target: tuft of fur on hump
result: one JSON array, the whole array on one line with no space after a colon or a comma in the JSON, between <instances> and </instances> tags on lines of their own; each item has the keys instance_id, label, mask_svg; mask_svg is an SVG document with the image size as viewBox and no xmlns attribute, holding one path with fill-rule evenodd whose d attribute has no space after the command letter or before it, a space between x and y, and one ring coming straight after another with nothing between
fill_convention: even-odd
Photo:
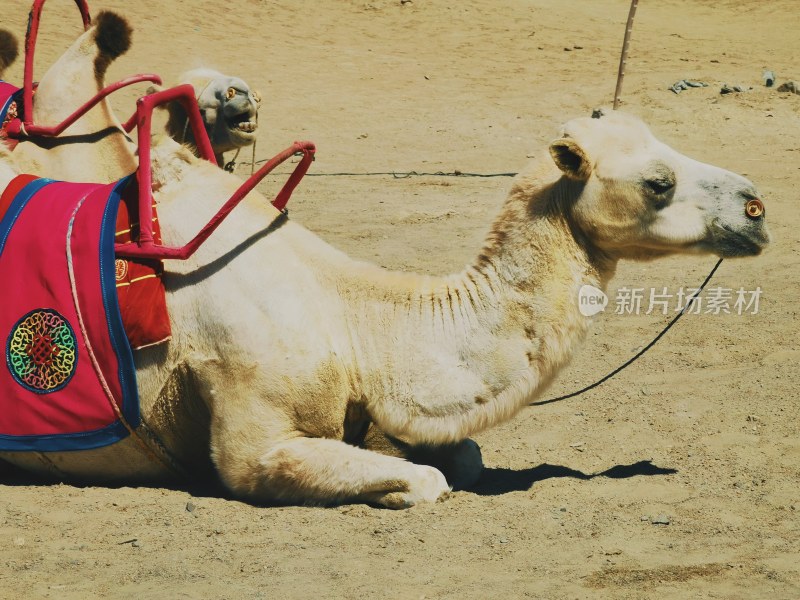
<instances>
[{"instance_id":1,"label":"tuft of fur on hump","mask_svg":"<svg viewBox=\"0 0 800 600\"><path fill-rule=\"evenodd\" d=\"M0 29L0 75L17 59L19 52L19 46L16 38L9 30Z\"/></svg>"},{"instance_id":2,"label":"tuft of fur on hump","mask_svg":"<svg viewBox=\"0 0 800 600\"><path fill-rule=\"evenodd\" d=\"M132 40L132 28L126 19L115 13L108 11L100 11L95 20L95 41L100 52L95 61L95 70L100 77L104 74L111 62L129 50Z\"/></svg>"}]
</instances>

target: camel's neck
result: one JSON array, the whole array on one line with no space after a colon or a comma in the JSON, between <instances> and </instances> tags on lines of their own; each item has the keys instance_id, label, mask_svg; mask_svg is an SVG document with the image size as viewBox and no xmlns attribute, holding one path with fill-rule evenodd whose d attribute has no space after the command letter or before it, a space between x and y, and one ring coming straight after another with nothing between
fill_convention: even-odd
<instances>
[{"instance_id":1,"label":"camel's neck","mask_svg":"<svg viewBox=\"0 0 800 600\"><path fill-rule=\"evenodd\" d=\"M385 360L394 365L388 403L377 403L370 409L377 423L394 435L413 443L439 443L457 440L511 417L545 388L582 339L591 321L579 312L578 295L581 285L589 284L603 289L613 273L614 264L601 257L572 230L564 203L571 192L566 182L539 184L533 198L524 181L513 190L476 261L462 273L432 284L429 288L409 298L390 332L395 348L388 348ZM406 352L399 346L407 341Z\"/></svg>"},{"instance_id":2,"label":"camel's neck","mask_svg":"<svg viewBox=\"0 0 800 600\"><path fill-rule=\"evenodd\" d=\"M34 118L39 125L57 125L93 96L102 86L104 73L98 73L96 69L96 61L98 50L91 37L71 46L46 73L39 83L34 102ZM120 125L111 112L106 100L104 100L67 130L67 134L83 134L96 132L111 124Z\"/></svg>"},{"instance_id":3,"label":"camel's neck","mask_svg":"<svg viewBox=\"0 0 800 600\"><path fill-rule=\"evenodd\" d=\"M134 149L125 135L106 98L79 119L56 138L33 137L20 143L15 150L16 158L23 171L46 175L55 179L100 182L111 182L131 173L136 169L138 162L134 154ZM105 67L98 71L98 48L91 37L84 35L80 42L76 42L47 72L40 82L34 100L33 120L40 126L53 126L59 124L96 94L103 84Z\"/></svg>"}]
</instances>

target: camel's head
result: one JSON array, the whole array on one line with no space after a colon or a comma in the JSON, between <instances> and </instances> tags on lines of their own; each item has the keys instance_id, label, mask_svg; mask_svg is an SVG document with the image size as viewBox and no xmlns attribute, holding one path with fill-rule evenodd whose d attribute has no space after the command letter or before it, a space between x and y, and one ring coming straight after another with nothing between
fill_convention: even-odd
<instances>
[{"instance_id":1,"label":"camel's head","mask_svg":"<svg viewBox=\"0 0 800 600\"><path fill-rule=\"evenodd\" d=\"M6 69L16 60L19 51L16 37L9 31L0 29L0 79L1 79Z\"/></svg>"},{"instance_id":2,"label":"camel's head","mask_svg":"<svg viewBox=\"0 0 800 600\"><path fill-rule=\"evenodd\" d=\"M260 95L254 91L240 78L228 76L210 69L196 69L183 74L180 81L192 84L196 92L199 107L214 151L217 155L254 143L258 122L258 111L261 101ZM186 126L186 115L178 105L170 107L170 122L168 126L170 133L175 139L192 143L191 132Z\"/></svg>"},{"instance_id":3,"label":"camel's head","mask_svg":"<svg viewBox=\"0 0 800 600\"><path fill-rule=\"evenodd\" d=\"M690 159L658 141L644 123L632 116L609 110L601 118L581 118L566 123L561 137L550 144L550 154L563 175L561 185L572 191L568 195L569 211L574 225L602 251L616 258L646 259L678 252L709 252L725 257L758 255L770 241L764 218L764 211L754 184L745 178L723 169Z\"/></svg>"}]
</instances>

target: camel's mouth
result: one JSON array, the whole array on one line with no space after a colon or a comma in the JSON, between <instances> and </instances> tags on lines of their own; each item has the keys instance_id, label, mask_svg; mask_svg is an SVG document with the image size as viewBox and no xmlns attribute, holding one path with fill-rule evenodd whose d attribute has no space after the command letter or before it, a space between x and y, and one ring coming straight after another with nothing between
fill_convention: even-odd
<instances>
[{"instance_id":1,"label":"camel's mouth","mask_svg":"<svg viewBox=\"0 0 800 600\"><path fill-rule=\"evenodd\" d=\"M254 140L258 125L258 111L261 97L257 93L231 85L227 90L223 102L222 112L225 125L232 142L237 146L251 144Z\"/></svg>"},{"instance_id":2,"label":"camel's mouth","mask_svg":"<svg viewBox=\"0 0 800 600\"><path fill-rule=\"evenodd\" d=\"M232 116L226 116L225 120L227 129L236 137L252 140L255 136L256 131L258 126L257 121L257 111L249 109Z\"/></svg>"},{"instance_id":3,"label":"camel's mouth","mask_svg":"<svg viewBox=\"0 0 800 600\"><path fill-rule=\"evenodd\" d=\"M759 255L769 243L770 239L766 229L762 227L753 228L749 231L737 231L716 219L712 225L711 238L708 244L710 250L724 258L755 256Z\"/></svg>"}]
</instances>

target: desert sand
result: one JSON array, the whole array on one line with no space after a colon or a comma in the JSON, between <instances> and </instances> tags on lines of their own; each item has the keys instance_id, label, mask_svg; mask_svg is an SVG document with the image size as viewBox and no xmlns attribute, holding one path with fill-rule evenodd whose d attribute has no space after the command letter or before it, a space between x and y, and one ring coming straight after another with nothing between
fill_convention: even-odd
<instances>
[{"instance_id":1,"label":"desert sand","mask_svg":"<svg viewBox=\"0 0 800 600\"><path fill-rule=\"evenodd\" d=\"M747 175L761 188L774 245L757 259L724 261L706 290L757 292L759 304L686 315L650 352L609 382L576 398L527 409L510 423L477 436L487 466L479 484L442 502L397 512L361 505L334 507L257 507L234 500L215 487L111 488L42 483L20 474L0 482L0 598L368 599L523 598L800 599L800 410L798 406L798 178L800 174L800 96L763 86L761 72L771 68L779 83L800 78L797 0L663 0L638 6L621 107L644 118L658 136L684 154ZM628 3L624 0L412 0L235 0L231 2L91 0L92 10L111 9L126 15L135 28L134 47L111 68L110 81L139 71L159 72L170 83L185 69L206 65L243 77L264 96L256 159L264 160L297 139L312 139L319 149L312 174L394 172L504 174L521 170L531 152L554 138L561 123L612 101ZM292 197L290 217L352 255L392 268L439 273L457 270L472 259L510 185L510 177L352 175L307 177ZM679 290L699 286L717 259L708 255L622 265L609 291L610 302L571 365L548 392L551 397L582 388L619 365L654 337L674 314ZM73 3L60 0L46 4L36 66L43 70L80 32ZM25 0L2 0L2 25L23 35L28 6ZM621 299L633 289L643 290L641 310L617 314ZM120 115L129 115L138 91L127 91L113 101ZM675 94L667 88L682 78L710 84ZM260 185L263 192L277 191L282 175L276 174ZM672 297L651 311L650 290ZM746 88L742 93L719 94L724 84ZM22 81L20 60L7 79Z\"/></svg>"}]
</instances>

